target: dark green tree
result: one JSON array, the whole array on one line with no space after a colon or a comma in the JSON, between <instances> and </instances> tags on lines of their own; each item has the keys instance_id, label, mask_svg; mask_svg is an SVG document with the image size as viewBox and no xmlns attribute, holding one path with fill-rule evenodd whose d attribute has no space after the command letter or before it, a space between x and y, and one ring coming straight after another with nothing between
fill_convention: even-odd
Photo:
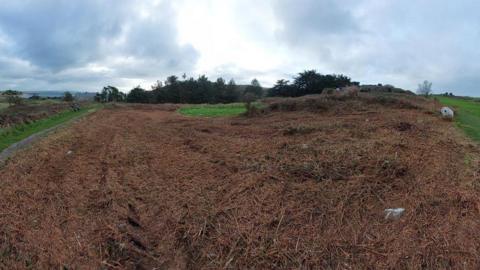
<instances>
[{"instance_id":1,"label":"dark green tree","mask_svg":"<svg viewBox=\"0 0 480 270\"><path fill-rule=\"evenodd\" d=\"M38 95L40 94L35 93L33 94L32 95L29 99L32 100L39 100L42 98Z\"/></svg>"},{"instance_id":2,"label":"dark green tree","mask_svg":"<svg viewBox=\"0 0 480 270\"><path fill-rule=\"evenodd\" d=\"M102 97L101 93L99 93L97 92L94 97L94 101L97 102L102 102Z\"/></svg>"},{"instance_id":3,"label":"dark green tree","mask_svg":"<svg viewBox=\"0 0 480 270\"><path fill-rule=\"evenodd\" d=\"M293 84L289 84L288 81L282 80L277 81L277 84L269 91L268 96L289 96L293 97L306 95L313 94L318 94L322 93L323 89L328 88L338 88L347 86L352 85L358 85L358 82L351 82L351 79L349 77L342 75L337 75L333 74L327 75L323 75L318 73L314 70L306 70L306 71L299 73L297 77L294 78Z\"/></svg>"},{"instance_id":4,"label":"dark green tree","mask_svg":"<svg viewBox=\"0 0 480 270\"><path fill-rule=\"evenodd\" d=\"M252 95L256 98L259 98L263 96L263 89L257 79L253 79L251 82L251 84L246 87L244 91L244 96L248 95L246 94L250 94Z\"/></svg>"},{"instance_id":5,"label":"dark green tree","mask_svg":"<svg viewBox=\"0 0 480 270\"><path fill-rule=\"evenodd\" d=\"M292 96L299 96L317 93L321 93L325 87L322 81L322 75L318 73L314 70L309 70L298 74L293 83L295 92Z\"/></svg>"},{"instance_id":6,"label":"dark green tree","mask_svg":"<svg viewBox=\"0 0 480 270\"><path fill-rule=\"evenodd\" d=\"M227 91L227 86L225 80L222 78L218 78L214 84L213 82L213 89L212 96L213 94L212 101L214 103L226 103L226 98L225 98Z\"/></svg>"},{"instance_id":7,"label":"dark green tree","mask_svg":"<svg viewBox=\"0 0 480 270\"><path fill-rule=\"evenodd\" d=\"M136 103L149 103L150 97L150 93L138 86L137 86L128 93L127 98L127 102Z\"/></svg>"},{"instance_id":8,"label":"dark green tree","mask_svg":"<svg viewBox=\"0 0 480 270\"><path fill-rule=\"evenodd\" d=\"M165 88L162 82L158 80L157 81L151 88L152 89L151 100L152 103L164 103L169 101L167 100L166 99Z\"/></svg>"},{"instance_id":9,"label":"dark green tree","mask_svg":"<svg viewBox=\"0 0 480 270\"><path fill-rule=\"evenodd\" d=\"M21 91L13 90L6 90L2 92L2 95L5 96L21 96L23 93Z\"/></svg>"},{"instance_id":10,"label":"dark green tree","mask_svg":"<svg viewBox=\"0 0 480 270\"><path fill-rule=\"evenodd\" d=\"M63 101L68 102L73 102L74 98L71 92L67 91L65 93L64 91Z\"/></svg>"},{"instance_id":11,"label":"dark green tree","mask_svg":"<svg viewBox=\"0 0 480 270\"><path fill-rule=\"evenodd\" d=\"M271 88L268 90L268 94L266 94L270 97L276 96L280 96L285 97L292 96L295 92L294 86L290 85L288 80L286 80L280 79L282 80L278 80L276 84Z\"/></svg>"},{"instance_id":12,"label":"dark green tree","mask_svg":"<svg viewBox=\"0 0 480 270\"><path fill-rule=\"evenodd\" d=\"M107 86L103 88L99 96L99 97L102 102L121 102L125 101L126 97L126 95L120 91L116 87L112 86Z\"/></svg>"},{"instance_id":13,"label":"dark green tree","mask_svg":"<svg viewBox=\"0 0 480 270\"><path fill-rule=\"evenodd\" d=\"M167 77L167 81L166 79L165 84L167 86L177 84L178 82L178 77L174 75Z\"/></svg>"},{"instance_id":14,"label":"dark green tree","mask_svg":"<svg viewBox=\"0 0 480 270\"><path fill-rule=\"evenodd\" d=\"M173 75L169 76L165 82L164 97L164 98L167 102L176 103L180 103L180 84L177 76Z\"/></svg>"},{"instance_id":15,"label":"dark green tree","mask_svg":"<svg viewBox=\"0 0 480 270\"><path fill-rule=\"evenodd\" d=\"M209 81L207 77L205 75L201 75L197 80L197 86L196 90L193 94L193 103L214 103L213 89L213 85L211 81Z\"/></svg>"},{"instance_id":16,"label":"dark green tree","mask_svg":"<svg viewBox=\"0 0 480 270\"><path fill-rule=\"evenodd\" d=\"M23 93L21 91L11 90L7 90L2 93L2 96L5 96L7 101L9 104L10 105L20 105L23 103L23 99L22 97Z\"/></svg>"},{"instance_id":17,"label":"dark green tree","mask_svg":"<svg viewBox=\"0 0 480 270\"><path fill-rule=\"evenodd\" d=\"M239 101L239 94L238 87L235 82L234 79L231 79L228 83L226 87L226 91L224 95L225 104L226 103L231 103Z\"/></svg>"}]
</instances>

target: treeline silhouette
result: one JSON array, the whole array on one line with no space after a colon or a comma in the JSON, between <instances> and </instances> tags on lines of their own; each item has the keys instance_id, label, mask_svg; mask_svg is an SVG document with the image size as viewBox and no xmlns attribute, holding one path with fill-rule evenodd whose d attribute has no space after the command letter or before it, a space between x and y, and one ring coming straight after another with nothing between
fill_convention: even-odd
<instances>
[{"instance_id":1,"label":"treeline silhouette","mask_svg":"<svg viewBox=\"0 0 480 270\"><path fill-rule=\"evenodd\" d=\"M314 70L309 70L298 74L294 79L293 83L291 83L287 80L278 80L274 86L268 90L268 96L295 97L312 94L321 94L325 88L340 88L352 85L359 85L359 82L352 82L350 78L344 75L338 75L334 74L324 75L318 73Z\"/></svg>"},{"instance_id":2,"label":"treeline silhouette","mask_svg":"<svg viewBox=\"0 0 480 270\"><path fill-rule=\"evenodd\" d=\"M124 94L115 87L111 86L105 86L101 92L96 94L95 99L100 102L119 102L142 103L187 103L192 104L215 103L229 103L261 98L267 96L272 97L276 96L287 97L294 97L311 94L320 94L325 88L339 88L351 85L358 85L358 82L352 82L349 77L342 75L325 75L318 73L314 70L307 70L297 75L291 84L288 80L279 80L272 88L268 89L263 88L257 79L253 79L249 85L237 85L233 79L227 83L222 77L213 82L203 75L196 79L192 78L187 79L185 75L180 79L176 76L171 76L167 78L165 82L158 81L150 90L146 90L138 86L131 90L128 94Z\"/></svg>"}]
</instances>

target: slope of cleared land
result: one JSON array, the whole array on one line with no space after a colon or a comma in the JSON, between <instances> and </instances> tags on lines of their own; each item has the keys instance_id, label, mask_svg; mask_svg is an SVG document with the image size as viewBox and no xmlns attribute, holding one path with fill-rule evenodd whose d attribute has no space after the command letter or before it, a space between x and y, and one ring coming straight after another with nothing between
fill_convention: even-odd
<instances>
[{"instance_id":1,"label":"slope of cleared land","mask_svg":"<svg viewBox=\"0 0 480 270\"><path fill-rule=\"evenodd\" d=\"M373 268L478 268L480 264L480 192L478 182L478 147L463 137L450 122L443 121L428 111L406 102L390 99L319 100L313 97L304 99L272 100L267 102L272 111L253 118L198 118L186 117L162 106L123 106L99 111L36 144L35 148L20 153L1 170L0 207L0 262L6 268L50 268L123 269L300 268L352 269ZM383 209L403 206L407 213L398 221L384 220Z\"/></svg>"}]
</instances>

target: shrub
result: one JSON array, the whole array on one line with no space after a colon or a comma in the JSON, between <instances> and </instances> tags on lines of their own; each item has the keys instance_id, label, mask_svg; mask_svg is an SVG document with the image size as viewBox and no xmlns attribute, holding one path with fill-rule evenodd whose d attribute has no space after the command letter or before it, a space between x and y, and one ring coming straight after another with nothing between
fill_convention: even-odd
<instances>
[{"instance_id":1,"label":"shrub","mask_svg":"<svg viewBox=\"0 0 480 270\"><path fill-rule=\"evenodd\" d=\"M69 92L67 92L69 91L65 92L63 97L63 101L68 102L72 102L74 100L73 95Z\"/></svg>"},{"instance_id":2,"label":"shrub","mask_svg":"<svg viewBox=\"0 0 480 270\"><path fill-rule=\"evenodd\" d=\"M6 99L10 106L11 105L19 105L23 104L23 99L18 95L7 95Z\"/></svg>"},{"instance_id":3,"label":"shrub","mask_svg":"<svg viewBox=\"0 0 480 270\"><path fill-rule=\"evenodd\" d=\"M257 98L254 93L246 93L244 96L245 108L246 106L246 113L245 111L246 116L253 116L259 113L258 108L256 108L253 104L253 102L255 102Z\"/></svg>"}]
</instances>

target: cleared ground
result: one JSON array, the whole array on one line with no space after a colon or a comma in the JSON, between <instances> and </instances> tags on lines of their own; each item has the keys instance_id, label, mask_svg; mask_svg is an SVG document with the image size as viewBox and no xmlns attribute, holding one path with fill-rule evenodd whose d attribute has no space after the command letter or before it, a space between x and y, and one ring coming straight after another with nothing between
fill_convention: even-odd
<instances>
[{"instance_id":1,"label":"cleared ground","mask_svg":"<svg viewBox=\"0 0 480 270\"><path fill-rule=\"evenodd\" d=\"M416 109L384 99L363 101L355 99L351 101L305 102L311 110L299 110L300 106L291 102L270 105L273 111L253 118L196 118L183 116L164 106L124 106L102 110L43 140L30 150L21 152L0 171L0 262L6 268L100 268L121 269L294 268L358 269L367 268L478 268L480 264L480 207L478 147L463 137L450 122L443 121L425 109ZM407 213L397 222L384 220L383 209L403 206Z\"/></svg>"}]
</instances>

